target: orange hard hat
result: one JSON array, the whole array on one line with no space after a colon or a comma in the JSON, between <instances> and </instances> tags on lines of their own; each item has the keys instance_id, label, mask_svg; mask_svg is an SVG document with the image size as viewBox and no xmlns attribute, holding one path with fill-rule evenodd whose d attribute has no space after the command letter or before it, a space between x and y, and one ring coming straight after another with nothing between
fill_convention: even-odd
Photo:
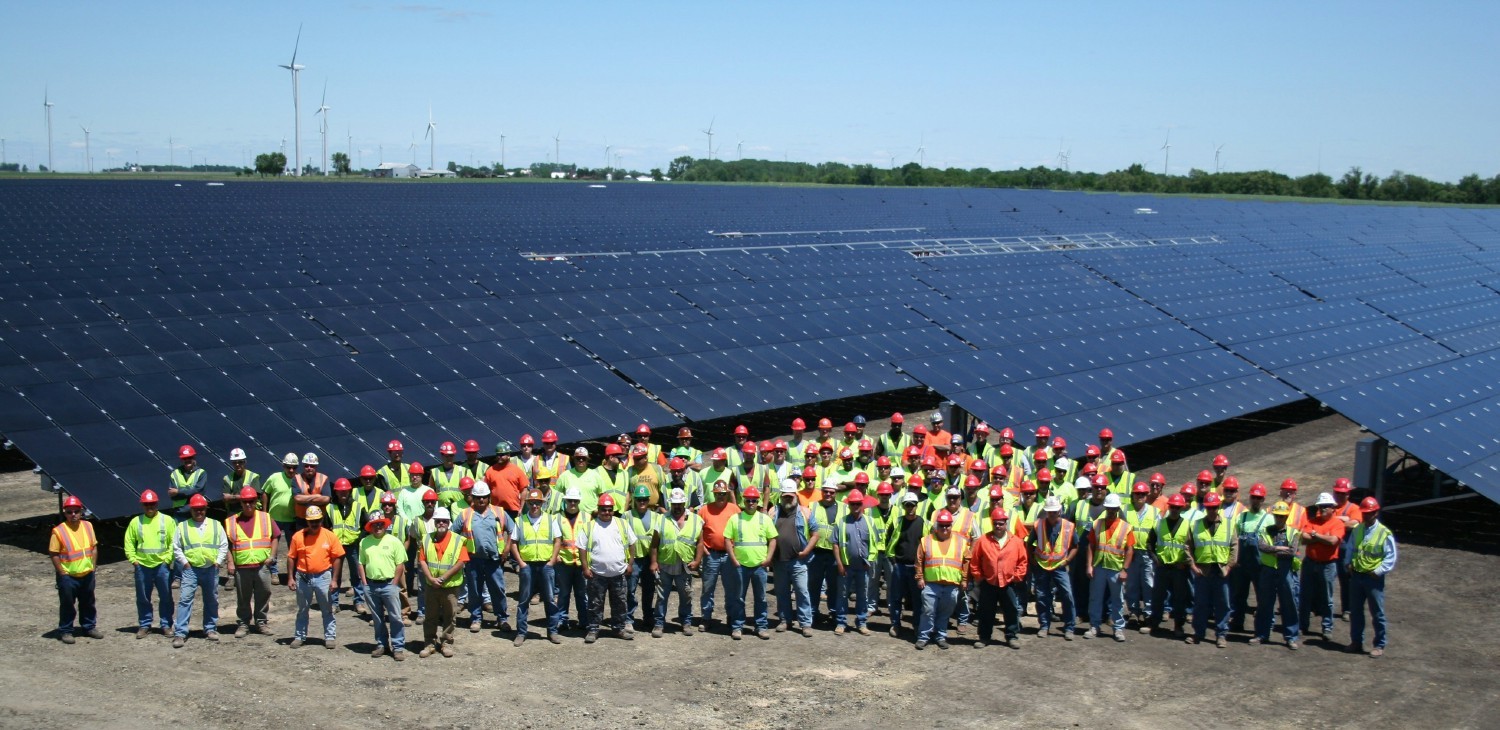
<instances>
[{"instance_id":1,"label":"orange hard hat","mask_svg":"<svg viewBox=\"0 0 1500 730\"><path fill-rule=\"evenodd\" d=\"M832 428L832 423L830 419L826 418L821 418L818 422L818 428L821 430L828 430Z\"/></svg>"}]
</instances>

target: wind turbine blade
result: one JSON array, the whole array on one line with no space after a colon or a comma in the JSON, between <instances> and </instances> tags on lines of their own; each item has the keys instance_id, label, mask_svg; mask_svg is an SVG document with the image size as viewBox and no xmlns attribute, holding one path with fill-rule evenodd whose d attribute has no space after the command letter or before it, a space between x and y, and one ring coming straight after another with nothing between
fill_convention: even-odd
<instances>
[{"instance_id":1,"label":"wind turbine blade","mask_svg":"<svg viewBox=\"0 0 1500 730\"><path fill-rule=\"evenodd\" d=\"M299 22L299 28L294 45L294 53L291 60L290 66L287 66L287 68L295 67L296 63L296 59L300 45L300 34L303 27Z\"/></svg>"}]
</instances>

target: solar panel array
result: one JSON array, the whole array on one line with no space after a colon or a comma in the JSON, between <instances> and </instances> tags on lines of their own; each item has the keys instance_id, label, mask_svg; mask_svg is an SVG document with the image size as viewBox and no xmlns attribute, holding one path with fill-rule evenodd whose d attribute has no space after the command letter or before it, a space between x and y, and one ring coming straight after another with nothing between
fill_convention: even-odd
<instances>
[{"instance_id":1,"label":"solar panel array","mask_svg":"<svg viewBox=\"0 0 1500 730\"><path fill-rule=\"evenodd\" d=\"M644 421L658 428L926 385L991 423L1027 428L1044 424L1081 440L1107 424L1127 446L1311 395L1491 497L1500 496L1500 300L1500 214L1493 210L1284 204L1000 190L581 185L192 183L33 180L0 182L0 246L9 258L0 310L0 434L105 517L130 512L139 490L162 487L180 444L195 444L211 472L223 473L228 449L242 446L261 472L283 452L315 451L334 474L382 459L386 440L403 439L411 460L428 460L442 440L492 442L552 428L566 442L614 434ZM1021 254L945 255L1007 241L1047 241L1048 252Z\"/></svg>"}]
</instances>

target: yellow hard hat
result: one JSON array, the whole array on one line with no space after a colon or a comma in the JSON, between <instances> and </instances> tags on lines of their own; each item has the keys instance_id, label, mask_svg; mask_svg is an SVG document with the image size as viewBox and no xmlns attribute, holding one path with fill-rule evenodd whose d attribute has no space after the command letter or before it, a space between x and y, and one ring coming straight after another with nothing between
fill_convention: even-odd
<instances>
[{"instance_id":1,"label":"yellow hard hat","mask_svg":"<svg viewBox=\"0 0 1500 730\"><path fill-rule=\"evenodd\" d=\"M538 466L536 473L536 479L550 479L555 478L556 475L554 469L550 466Z\"/></svg>"},{"instance_id":2,"label":"yellow hard hat","mask_svg":"<svg viewBox=\"0 0 1500 730\"><path fill-rule=\"evenodd\" d=\"M1271 510L1271 515L1288 516L1292 513L1291 507L1286 501L1278 501Z\"/></svg>"}]
</instances>

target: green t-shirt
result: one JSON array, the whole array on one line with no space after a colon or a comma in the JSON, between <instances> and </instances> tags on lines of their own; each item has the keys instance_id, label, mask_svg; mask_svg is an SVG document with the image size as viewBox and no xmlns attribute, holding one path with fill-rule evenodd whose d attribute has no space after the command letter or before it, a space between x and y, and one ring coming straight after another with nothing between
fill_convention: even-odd
<instances>
[{"instance_id":1,"label":"green t-shirt","mask_svg":"<svg viewBox=\"0 0 1500 730\"><path fill-rule=\"evenodd\" d=\"M364 569L366 577L371 580L389 580L394 578L398 565L404 564L408 557L403 541L388 533L378 540L368 535L359 541L359 560Z\"/></svg>"},{"instance_id":2,"label":"green t-shirt","mask_svg":"<svg viewBox=\"0 0 1500 730\"><path fill-rule=\"evenodd\" d=\"M291 484L283 471L267 478L262 490L269 500L268 512L273 521L285 523L296 521L296 514L292 505L293 489Z\"/></svg>"},{"instance_id":3,"label":"green t-shirt","mask_svg":"<svg viewBox=\"0 0 1500 730\"><path fill-rule=\"evenodd\" d=\"M764 513L758 512L749 513L741 512L730 520L725 529L724 537L734 542L735 557L741 566L750 567L758 567L767 559L771 542L778 536L774 522Z\"/></svg>"}]
</instances>

